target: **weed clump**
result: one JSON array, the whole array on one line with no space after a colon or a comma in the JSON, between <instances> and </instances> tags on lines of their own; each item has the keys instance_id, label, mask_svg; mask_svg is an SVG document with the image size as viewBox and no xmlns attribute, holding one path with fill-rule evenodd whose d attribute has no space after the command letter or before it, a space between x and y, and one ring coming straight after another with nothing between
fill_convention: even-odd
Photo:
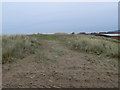
<instances>
[{"instance_id":1,"label":"weed clump","mask_svg":"<svg viewBox=\"0 0 120 90\"><path fill-rule=\"evenodd\" d=\"M35 53L35 49L38 45L37 40L35 40L35 38L27 36L28 35L13 35L9 36L7 35L3 35L2 40L2 62L3 64L7 62L11 62L15 60L16 59L21 59L25 57L26 55L30 54L34 54Z\"/></svg>"},{"instance_id":2,"label":"weed clump","mask_svg":"<svg viewBox=\"0 0 120 90\"><path fill-rule=\"evenodd\" d=\"M103 37L88 35L72 35L68 36L70 35L65 35L63 38L65 39L61 39L63 42L73 50L84 52L97 54L98 55L103 55L109 57L116 58L120 57L120 51L118 50L118 46L120 42L116 40L109 38L110 39Z\"/></svg>"}]
</instances>

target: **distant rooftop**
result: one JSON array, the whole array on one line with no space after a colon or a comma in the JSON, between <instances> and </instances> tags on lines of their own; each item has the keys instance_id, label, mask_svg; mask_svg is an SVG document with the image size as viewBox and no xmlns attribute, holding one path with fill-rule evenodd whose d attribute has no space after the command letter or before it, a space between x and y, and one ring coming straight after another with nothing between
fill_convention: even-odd
<instances>
[{"instance_id":1,"label":"distant rooftop","mask_svg":"<svg viewBox=\"0 0 120 90\"><path fill-rule=\"evenodd\" d=\"M101 35L112 36L120 36L120 34L103 34Z\"/></svg>"}]
</instances>

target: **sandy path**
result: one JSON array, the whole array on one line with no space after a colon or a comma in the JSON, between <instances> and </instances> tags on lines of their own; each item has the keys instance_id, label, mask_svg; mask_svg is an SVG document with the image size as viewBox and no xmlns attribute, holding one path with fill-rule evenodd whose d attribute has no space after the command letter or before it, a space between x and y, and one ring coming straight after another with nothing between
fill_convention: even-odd
<instances>
[{"instance_id":1,"label":"sandy path","mask_svg":"<svg viewBox=\"0 0 120 90\"><path fill-rule=\"evenodd\" d=\"M41 60L44 62L36 62L36 55L31 55L21 60L18 60L18 62L15 62L11 64L7 64L3 65L3 88L48 88L73 88L73 87L78 88L85 88L89 87L93 88L97 88L101 87L106 88L111 88L118 87L118 76L117 63L116 65L108 64L107 60L105 61L95 56L90 54L80 53L71 50L65 46L60 42L56 41L46 41L43 46L42 49L48 59L49 60ZM11 70L6 70L9 68Z\"/></svg>"}]
</instances>

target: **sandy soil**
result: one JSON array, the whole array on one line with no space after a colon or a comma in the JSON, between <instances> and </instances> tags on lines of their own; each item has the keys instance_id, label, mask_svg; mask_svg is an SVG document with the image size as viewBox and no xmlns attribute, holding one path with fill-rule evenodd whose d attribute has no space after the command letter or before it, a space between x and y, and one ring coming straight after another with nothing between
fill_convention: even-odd
<instances>
[{"instance_id":1,"label":"sandy soil","mask_svg":"<svg viewBox=\"0 0 120 90\"><path fill-rule=\"evenodd\" d=\"M118 87L118 72L117 61L111 64L109 61L112 59L105 58L107 59L102 59L101 57L91 54L81 53L71 50L67 47L62 44L62 43L55 41L46 41L43 46L42 48L42 52L44 52L44 53L47 58L47 60L39 60L36 58L36 54L33 54L28 56L21 60L8 64L4 64L2 69L3 71L3 85L2 83L3 88L101 88L99 87L106 88L113 88ZM41 50L41 49L37 49L40 50Z\"/></svg>"}]
</instances>

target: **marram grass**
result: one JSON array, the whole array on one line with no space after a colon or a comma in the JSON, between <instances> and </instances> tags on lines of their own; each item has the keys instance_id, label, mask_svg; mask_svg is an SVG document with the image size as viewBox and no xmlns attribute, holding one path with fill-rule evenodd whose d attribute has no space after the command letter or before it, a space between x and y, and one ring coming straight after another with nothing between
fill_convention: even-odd
<instances>
[{"instance_id":1,"label":"marram grass","mask_svg":"<svg viewBox=\"0 0 120 90\"><path fill-rule=\"evenodd\" d=\"M66 44L68 46L72 49L78 51L92 53L99 55L103 55L109 57L116 58L120 57L120 51L117 49L119 49L118 47L120 43L119 41L114 39L103 37L88 35L73 35L69 36L66 36L62 37L64 38L63 40Z\"/></svg>"},{"instance_id":2,"label":"marram grass","mask_svg":"<svg viewBox=\"0 0 120 90\"><path fill-rule=\"evenodd\" d=\"M67 46L69 48L76 51L80 52L93 53L91 54L101 55L105 57L116 58L120 57L120 53L119 48L120 41L114 39L103 37L88 35L78 35L60 34L44 35L38 34L35 34L31 35L3 35L2 38L2 63L4 63L11 62L17 59L21 59L30 54L34 54L39 55L40 54L36 54L38 47L40 50L42 42L52 40L56 41L56 40L61 42L62 44ZM38 52L41 53L42 53L42 49Z\"/></svg>"}]
</instances>

